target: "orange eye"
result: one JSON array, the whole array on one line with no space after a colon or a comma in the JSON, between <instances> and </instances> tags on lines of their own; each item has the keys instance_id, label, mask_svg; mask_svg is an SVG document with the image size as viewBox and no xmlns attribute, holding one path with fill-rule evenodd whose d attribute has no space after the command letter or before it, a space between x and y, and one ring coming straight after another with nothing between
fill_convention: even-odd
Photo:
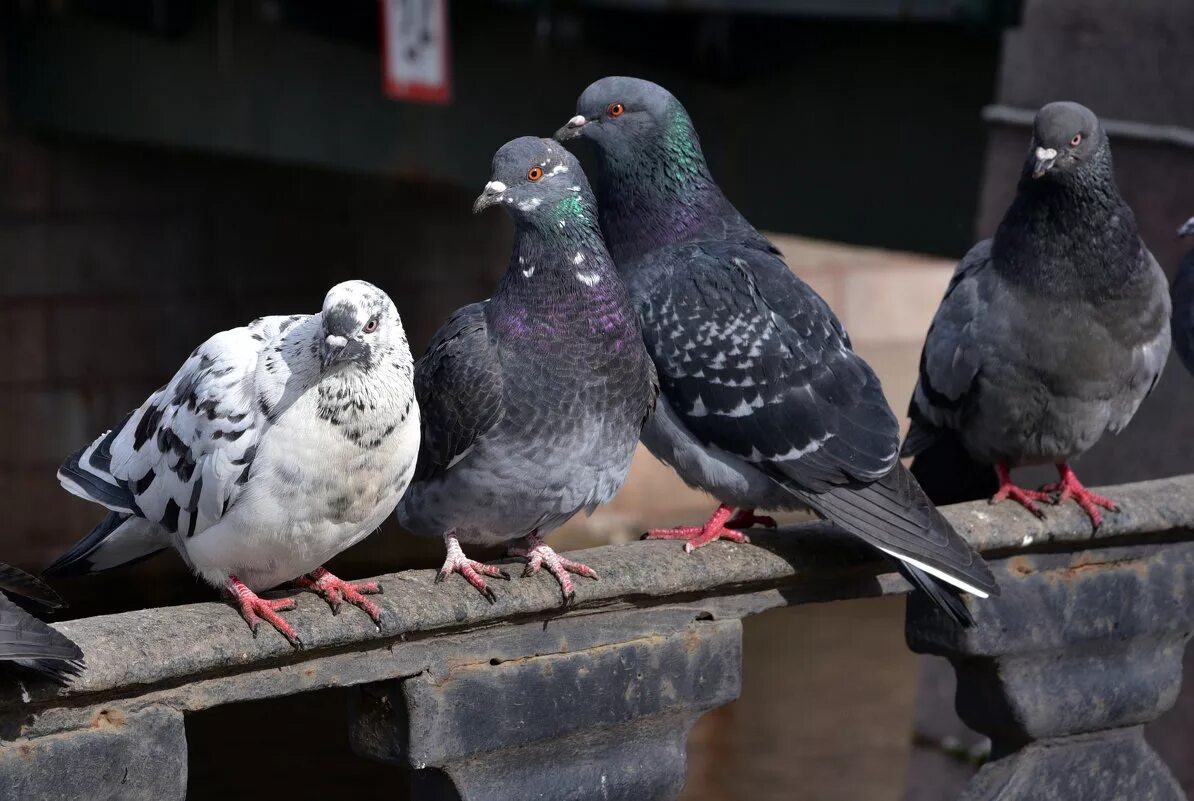
<instances>
[{"instance_id":1,"label":"orange eye","mask_svg":"<svg viewBox=\"0 0 1194 801\"><path fill-rule=\"evenodd\" d=\"M1081 133L1076 133L1070 142L1071 146L1076 147L1081 143L1083 138Z\"/></svg>"},{"instance_id":2,"label":"orange eye","mask_svg":"<svg viewBox=\"0 0 1194 801\"><path fill-rule=\"evenodd\" d=\"M538 166L534 166L528 171L527 176L530 181L535 182L541 179L544 171Z\"/></svg>"},{"instance_id":3,"label":"orange eye","mask_svg":"<svg viewBox=\"0 0 1194 801\"><path fill-rule=\"evenodd\" d=\"M608 112L611 117L619 117L624 113L625 109L622 103L613 103L608 106Z\"/></svg>"}]
</instances>

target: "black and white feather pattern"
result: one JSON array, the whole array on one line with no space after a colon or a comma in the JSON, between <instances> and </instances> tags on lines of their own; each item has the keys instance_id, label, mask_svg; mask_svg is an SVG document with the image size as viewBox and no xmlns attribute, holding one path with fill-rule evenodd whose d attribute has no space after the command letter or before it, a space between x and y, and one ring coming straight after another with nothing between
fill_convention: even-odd
<instances>
[{"instance_id":1,"label":"black and white feather pattern","mask_svg":"<svg viewBox=\"0 0 1194 801\"><path fill-rule=\"evenodd\" d=\"M58 472L62 486L75 495L100 503L118 514L140 517L155 523L166 533L189 537L217 522L244 490L260 435L270 425L265 405L258 403L257 371L264 344L277 338L303 317L272 317L258 319L246 327L219 333L194 351L171 381L126 418L123 423L68 459Z\"/></svg>"},{"instance_id":2,"label":"black and white feather pattern","mask_svg":"<svg viewBox=\"0 0 1194 801\"><path fill-rule=\"evenodd\" d=\"M412 476L418 448L419 417L412 386L413 364L397 312L387 295L366 282L347 282L331 289L321 314L266 317L214 336L194 351L167 385L154 393L119 425L70 457L59 470L59 480L69 492L107 507L111 513L86 537L47 570L50 575L94 572L136 560L172 544L199 574L217 587L234 574L252 588L266 588L308 572L371 532L394 506ZM344 348L350 339L331 331L330 325L359 338L352 352L361 356L351 365L326 371L320 364L326 340ZM375 333L361 333L366 318L380 321Z\"/></svg>"}]
</instances>

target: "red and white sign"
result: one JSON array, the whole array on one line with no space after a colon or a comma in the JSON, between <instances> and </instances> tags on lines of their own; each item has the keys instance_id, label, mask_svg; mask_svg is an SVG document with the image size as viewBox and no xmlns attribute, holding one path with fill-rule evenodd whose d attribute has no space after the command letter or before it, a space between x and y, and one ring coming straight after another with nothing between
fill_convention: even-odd
<instances>
[{"instance_id":1,"label":"red and white sign","mask_svg":"<svg viewBox=\"0 0 1194 801\"><path fill-rule=\"evenodd\" d=\"M390 98L440 104L449 103L451 96L450 73L450 49L448 19L448 0L380 0L384 92Z\"/></svg>"}]
</instances>

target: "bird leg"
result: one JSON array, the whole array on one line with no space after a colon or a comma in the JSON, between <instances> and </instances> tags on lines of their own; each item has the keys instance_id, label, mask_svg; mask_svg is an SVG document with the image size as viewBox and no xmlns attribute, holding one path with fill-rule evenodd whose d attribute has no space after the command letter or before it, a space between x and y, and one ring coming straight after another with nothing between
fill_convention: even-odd
<instances>
[{"instance_id":1,"label":"bird leg","mask_svg":"<svg viewBox=\"0 0 1194 801\"><path fill-rule=\"evenodd\" d=\"M755 526L759 526L773 529L777 527L777 522L773 517L754 514L754 509L747 509L743 508L737 510L731 518L725 524L725 528L732 529L750 528Z\"/></svg>"},{"instance_id":2,"label":"bird leg","mask_svg":"<svg viewBox=\"0 0 1194 801\"><path fill-rule=\"evenodd\" d=\"M315 592L325 599L331 607L333 615L338 615L343 602L346 601L366 612L374 622L380 626L380 609L363 595L383 593L380 585L374 581L354 583L343 580L321 567L311 573L297 578L295 583L301 588Z\"/></svg>"},{"instance_id":3,"label":"bird leg","mask_svg":"<svg viewBox=\"0 0 1194 801\"><path fill-rule=\"evenodd\" d=\"M996 464L995 469L999 482L999 487L997 491L989 500L990 505L1009 499L1018 503L1038 518L1043 518L1044 514L1038 505L1038 502L1054 503L1053 495L1048 492L1025 489L1013 483L1009 468L1003 464Z\"/></svg>"},{"instance_id":4,"label":"bird leg","mask_svg":"<svg viewBox=\"0 0 1194 801\"><path fill-rule=\"evenodd\" d=\"M573 573L597 580L599 575L586 565L561 557L538 536L537 531L532 531L526 538L527 547L511 547L508 552L511 556L526 558L528 563L523 576L535 575L545 564L559 582L566 604L575 598L575 588L569 573Z\"/></svg>"},{"instance_id":5,"label":"bird leg","mask_svg":"<svg viewBox=\"0 0 1194 801\"><path fill-rule=\"evenodd\" d=\"M302 648L302 641L293 627L278 614L279 611L287 611L295 608L294 598L272 599L262 599L235 576L229 576L225 589L239 608L241 614L256 639L261 619L267 621L295 647Z\"/></svg>"},{"instance_id":6,"label":"bird leg","mask_svg":"<svg viewBox=\"0 0 1194 801\"><path fill-rule=\"evenodd\" d=\"M643 539L655 539L686 540L685 551L689 553L717 539L723 539L743 543L749 543L748 537L742 533L729 527L730 518L734 511L733 507L721 504L706 523L702 526L686 526L667 529L654 529L644 534ZM753 510L744 512L754 520Z\"/></svg>"},{"instance_id":7,"label":"bird leg","mask_svg":"<svg viewBox=\"0 0 1194 801\"><path fill-rule=\"evenodd\" d=\"M1053 503L1060 504L1067 500L1072 499L1084 510L1090 519L1096 532L1102 524L1102 514L1099 507L1114 512L1120 511L1114 501L1094 493L1085 488L1067 463L1063 462L1057 465L1059 481L1047 484L1041 487L1041 492L1050 495Z\"/></svg>"},{"instance_id":8,"label":"bird leg","mask_svg":"<svg viewBox=\"0 0 1194 801\"><path fill-rule=\"evenodd\" d=\"M509 579L509 575L500 568L467 558L463 552L454 531L444 534L444 540L447 551L446 559L435 580L437 584L442 583L454 572L459 573L491 603L496 602L496 596L482 576Z\"/></svg>"}]
</instances>

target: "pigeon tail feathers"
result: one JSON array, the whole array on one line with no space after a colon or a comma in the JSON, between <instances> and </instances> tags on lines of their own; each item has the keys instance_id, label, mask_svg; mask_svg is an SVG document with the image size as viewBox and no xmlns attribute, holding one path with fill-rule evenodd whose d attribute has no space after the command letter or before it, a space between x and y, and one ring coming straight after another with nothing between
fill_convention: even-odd
<instances>
[{"instance_id":1,"label":"pigeon tail feathers","mask_svg":"<svg viewBox=\"0 0 1194 801\"><path fill-rule=\"evenodd\" d=\"M54 577L64 577L90 574L129 564L151 556L170 545L166 532L151 521L111 511L91 532L44 570L42 575Z\"/></svg>"}]
</instances>

